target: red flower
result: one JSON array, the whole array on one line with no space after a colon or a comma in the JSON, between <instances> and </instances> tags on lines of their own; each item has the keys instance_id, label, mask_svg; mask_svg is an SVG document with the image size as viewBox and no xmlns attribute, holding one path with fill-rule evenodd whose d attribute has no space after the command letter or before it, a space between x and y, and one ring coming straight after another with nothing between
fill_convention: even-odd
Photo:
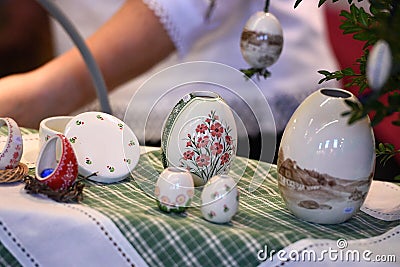
<instances>
[{"instance_id":1,"label":"red flower","mask_svg":"<svg viewBox=\"0 0 400 267\"><path fill-rule=\"evenodd\" d=\"M220 154L222 152L223 146L221 143L213 143L211 147L212 154L217 155L215 154Z\"/></svg>"},{"instance_id":2,"label":"red flower","mask_svg":"<svg viewBox=\"0 0 400 267\"><path fill-rule=\"evenodd\" d=\"M17 159L19 155L19 152L14 152L13 157L15 159Z\"/></svg>"},{"instance_id":3,"label":"red flower","mask_svg":"<svg viewBox=\"0 0 400 267\"><path fill-rule=\"evenodd\" d=\"M199 167L201 167L206 166L210 164L210 157L204 154L201 155L196 158L196 162Z\"/></svg>"},{"instance_id":4,"label":"red flower","mask_svg":"<svg viewBox=\"0 0 400 267\"><path fill-rule=\"evenodd\" d=\"M229 153L224 153L221 157L221 163L222 165L229 161L230 157Z\"/></svg>"},{"instance_id":5,"label":"red flower","mask_svg":"<svg viewBox=\"0 0 400 267\"><path fill-rule=\"evenodd\" d=\"M193 159L191 158L194 156L194 152L192 151L188 151L184 152L183 156L185 160Z\"/></svg>"},{"instance_id":6,"label":"red flower","mask_svg":"<svg viewBox=\"0 0 400 267\"><path fill-rule=\"evenodd\" d=\"M232 143L232 137L228 135L224 137L226 138L225 139L227 143L227 144L231 145Z\"/></svg>"},{"instance_id":7,"label":"red flower","mask_svg":"<svg viewBox=\"0 0 400 267\"><path fill-rule=\"evenodd\" d=\"M192 142L190 141L189 140L186 144L186 147L191 147L192 146Z\"/></svg>"},{"instance_id":8,"label":"red flower","mask_svg":"<svg viewBox=\"0 0 400 267\"><path fill-rule=\"evenodd\" d=\"M199 148L207 146L209 142L209 137L207 136L202 137L198 138L198 142L197 147L199 147Z\"/></svg>"},{"instance_id":9,"label":"red flower","mask_svg":"<svg viewBox=\"0 0 400 267\"><path fill-rule=\"evenodd\" d=\"M196 132L199 133L200 133L204 134L207 129L208 131L208 129L207 125L203 124L199 124L198 126L197 124Z\"/></svg>"},{"instance_id":10,"label":"red flower","mask_svg":"<svg viewBox=\"0 0 400 267\"><path fill-rule=\"evenodd\" d=\"M205 120L207 123L211 122L211 120L212 119L208 118Z\"/></svg>"},{"instance_id":11,"label":"red flower","mask_svg":"<svg viewBox=\"0 0 400 267\"><path fill-rule=\"evenodd\" d=\"M221 136L224 131L224 129L221 124L217 122L218 123L212 124L210 130L211 128L211 132L212 136L214 136L221 137Z\"/></svg>"}]
</instances>

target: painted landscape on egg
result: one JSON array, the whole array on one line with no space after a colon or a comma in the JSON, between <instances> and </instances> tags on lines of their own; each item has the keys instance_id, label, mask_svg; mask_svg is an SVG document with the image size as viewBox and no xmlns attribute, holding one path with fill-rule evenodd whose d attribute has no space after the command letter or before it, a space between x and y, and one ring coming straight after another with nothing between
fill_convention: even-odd
<instances>
[{"instance_id":1,"label":"painted landscape on egg","mask_svg":"<svg viewBox=\"0 0 400 267\"><path fill-rule=\"evenodd\" d=\"M279 151L278 168L278 175L279 187L285 197L285 201L289 200L293 203L297 203L297 206L306 209L316 209L329 210L333 208L335 204L357 202L362 203L366 197L373 175L373 173L363 179L349 180L331 176L327 174L323 174L313 170L309 170L297 165L296 161L289 158L284 158L282 147Z\"/></svg>"}]
</instances>

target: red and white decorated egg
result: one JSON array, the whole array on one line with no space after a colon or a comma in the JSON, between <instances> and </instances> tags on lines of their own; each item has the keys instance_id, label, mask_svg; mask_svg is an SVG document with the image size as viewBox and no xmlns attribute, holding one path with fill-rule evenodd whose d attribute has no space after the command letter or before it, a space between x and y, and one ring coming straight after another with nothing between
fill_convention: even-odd
<instances>
[{"instance_id":1,"label":"red and white decorated egg","mask_svg":"<svg viewBox=\"0 0 400 267\"><path fill-rule=\"evenodd\" d=\"M71 186L75 181L78 175L78 167L76 155L68 139L62 134L57 134L49 138L40 151L36 166L35 176L38 180L48 185L52 190L64 190Z\"/></svg>"}]
</instances>

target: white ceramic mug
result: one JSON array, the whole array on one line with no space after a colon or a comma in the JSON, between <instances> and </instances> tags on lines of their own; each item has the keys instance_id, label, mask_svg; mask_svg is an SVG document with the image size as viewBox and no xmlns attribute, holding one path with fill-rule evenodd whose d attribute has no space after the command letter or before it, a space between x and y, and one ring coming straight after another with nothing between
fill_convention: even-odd
<instances>
[{"instance_id":1,"label":"white ceramic mug","mask_svg":"<svg viewBox=\"0 0 400 267\"><path fill-rule=\"evenodd\" d=\"M39 129L39 149L44 145L49 138L57 134L64 134L64 131L67 124L73 117L71 116L57 116L53 117L50 117L45 119L40 122Z\"/></svg>"}]
</instances>

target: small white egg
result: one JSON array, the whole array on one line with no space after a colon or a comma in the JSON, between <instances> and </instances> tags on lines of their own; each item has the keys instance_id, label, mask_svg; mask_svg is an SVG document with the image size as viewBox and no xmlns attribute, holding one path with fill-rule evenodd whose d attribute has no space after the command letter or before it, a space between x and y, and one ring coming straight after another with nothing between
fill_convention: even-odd
<instances>
[{"instance_id":1,"label":"small white egg","mask_svg":"<svg viewBox=\"0 0 400 267\"><path fill-rule=\"evenodd\" d=\"M366 72L368 83L370 88L376 91L381 89L387 80L389 76L391 71L392 59L392 54L388 43L383 40L379 40L374 46L368 58L367 63L367 68Z\"/></svg>"},{"instance_id":2,"label":"small white egg","mask_svg":"<svg viewBox=\"0 0 400 267\"><path fill-rule=\"evenodd\" d=\"M240 44L242 56L251 67L258 68L267 68L277 61L282 51L283 45L283 33L281 25L278 19L273 14L260 11L251 16L245 25L242 32Z\"/></svg>"},{"instance_id":3,"label":"small white egg","mask_svg":"<svg viewBox=\"0 0 400 267\"><path fill-rule=\"evenodd\" d=\"M237 188L236 183L233 178L227 175L216 175L208 181L203 189L201 196L201 211L204 218L209 221L217 223L225 223L229 222L236 213L238 209L239 203L239 193Z\"/></svg>"},{"instance_id":4,"label":"small white egg","mask_svg":"<svg viewBox=\"0 0 400 267\"><path fill-rule=\"evenodd\" d=\"M194 189L193 180L192 176L189 171L181 168L172 167L168 167L160 174L156 184L154 193L156 198L158 207L163 211L167 212L171 212L180 213L185 211L190 204L192 200L194 193Z\"/></svg>"}]
</instances>

